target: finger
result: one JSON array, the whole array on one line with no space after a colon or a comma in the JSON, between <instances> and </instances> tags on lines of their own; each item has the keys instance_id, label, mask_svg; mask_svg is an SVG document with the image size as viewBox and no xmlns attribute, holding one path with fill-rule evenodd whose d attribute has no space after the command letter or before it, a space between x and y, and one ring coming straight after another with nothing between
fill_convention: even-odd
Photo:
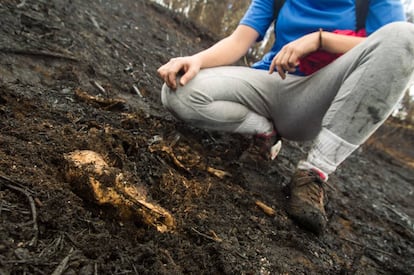
<instances>
[{"instance_id":1,"label":"finger","mask_svg":"<svg viewBox=\"0 0 414 275\"><path fill-rule=\"evenodd\" d=\"M285 54L284 54L283 58L280 63L280 64L282 67L284 71L285 73L285 71L289 71L291 69L291 65L289 61L291 58L292 54L290 52Z\"/></svg>"},{"instance_id":2,"label":"finger","mask_svg":"<svg viewBox=\"0 0 414 275\"><path fill-rule=\"evenodd\" d=\"M157 73L161 79L162 77L163 81L165 77L165 65L162 66L157 69Z\"/></svg>"},{"instance_id":3,"label":"finger","mask_svg":"<svg viewBox=\"0 0 414 275\"><path fill-rule=\"evenodd\" d=\"M284 74L290 70L291 68L288 64L284 63L280 63L282 64L279 64L277 68L278 68L278 72L284 73Z\"/></svg>"},{"instance_id":4,"label":"finger","mask_svg":"<svg viewBox=\"0 0 414 275\"><path fill-rule=\"evenodd\" d=\"M285 71L282 66L277 66L277 71L281 78L283 79L287 78L286 77Z\"/></svg>"},{"instance_id":5,"label":"finger","mask_svg":"<svg viewBox=\"0 0 414 275\"><path fill-rule=\"evenodd\" d=\"M296 71L296 66L300 65L299 64L299 60L296 54L292 53L292 54L289 59L288 64L289 64L289 68L288 70L289 72L293 72Z\"/></svg>"},{"instance_id":6,"label":"finger","mask_svg":"<svg viewBox=\"0 0 414 275\"><path fill-rule=\"evenodd\" d=\"M286 72L292 72L296 71L296 66L290 63L284 67Z\"/></svg>"},{"instance_id":7,"label":"finger","mask_svg":"<svg viewBox=\"0 0 414 275\"><path fill-rule=\"evenodd\" d=\"M296 72L296 67L293 67L289 69L288 72L291 73Z\"/></svg>"},{"instance_id":8,"label":"finger","mask_svg":"<svg viewBox=\"0 0 414 275\"><path fill-rule=\"evenodd\" d=\"M274 59L273 59L269 67L268 73L271 74L275 71L275 66L276 68L275 61Z\"/></svg>"},{"instance_id":9,"label":"finger","mask_svg":"<svg viewBox=\"0 0 414 275\"><path fill-rule=\"evenodd\" d=\"M172 72L168 74L165 80L165 81L167 85L168 86L172 89L175 90L177 86L176 79L176 73Z\"/></svg>"},{"instance_id":10,"label":"finger","mask_svg":"<svg viewBox=\"0 0 414 275\"><path fill-rule=\"evenodd\" d=\"M278 73L280 71L285 71L286 69L285 70L285 65L283 61L281 60L277 60L275 63Z\"/></svg>"},{"instance_id":11,"label":"finger","mask_svg":"<svg viewBox=\"0 0 414 275\"><path fill-rule=\"evenodd\" d=\"M197 73L197 71L193 70L188 70L180 79L180 83L178 83L182 86L186 85Z\"/></svg>"},{"instance_id":12,"label":"finger","mask_svg":"<svg viewBox=\"0 0 414 275\"><path fill-rule=\"evenodd\" d=\"M284 72L290 71L288 70L290 69L289 65L285 64L282 64L282 68Z\"/></svg>"},{"instance_id":13,"label":"finger","mask_svg":"<svg viewBox=\"0 0 414 275\"><path fill-rule=\"evenodd\" d=\"M276 70L277 72L277 67L276 56L272 61L269 68L269 73L271 74L275 72Z\"/></svg>"},{"instance_id":14,"label":"finger","mask_svg":"<svg viewBox=\"0 0 414 275\"><path fill-rule=\"evenodd\" d=\"M282 60L285 53L283 50L276 55L272 61L271 65L269 69L269 73L273 73L276 69L279 72L281 69L281 60Z\"/></svg>"},{"instance_id":15,"label":"finger","mask_svg":"<svg viewBox=\"0 0 414 275\"><path fill-rule=\"evenodd\" d=\"M282 79L284 79L285 76L283 66L282 68L281 59L283 58L284 52L282 51L283 52L279 52L277 56L273 59L273 70L277 69L276 70Z\"/></svg>"},{"instance_id":16,"label":"finger","mask_svg":"<svg viewBox=\"0 0 414 275\"><path fill-rule=\"evenodd\" d=\"M284 55L284 51L280 51L277 55L276 54L274 58L273 58L269 68L269 72L270 74L276 71L277 70L277 66L280 65L280 61L283 55Z\"/></svg>"},{"instance_id":17,"label":"finger","mask_svg":"<svg viewBox=\"0 0 414 275\"><path fill-rule=\"evenodd\" d=\"M170 65L166 70L167 71L165 80L168 86L174 90L177 88L177 76L182 74L183 69L184 71L182 64L179 63L174 60L173 60Z\"/></svg>"},{"instance_id":18,"label":"finger","mask_svg":"<svg viewBox=\"0 0 414 275\"><path fill-rule=\"evenodd\" d=\"M157 72L161 79L163 79L163 80L168 87L173 88L174 85L172 81L171 83L170 77L171 79L169 71L170 72L171 71L170 69L171 65L169 64L172 62L170 62L163 65L157 69Z\"/></svg>"}]
</instances>

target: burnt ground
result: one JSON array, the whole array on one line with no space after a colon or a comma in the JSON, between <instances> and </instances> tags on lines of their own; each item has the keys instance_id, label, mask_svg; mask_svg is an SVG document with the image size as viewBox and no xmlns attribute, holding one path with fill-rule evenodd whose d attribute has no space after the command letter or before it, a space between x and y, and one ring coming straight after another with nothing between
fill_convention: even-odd
<instances>
[{"instance_id":1,"label":"burnt ground","mask_svg":"<svg viewBox=\"0 0 414 275\"><path fill-rule=\"evenodd\" d=\"M273 163L258 161L253 157L239 158L250 143L248 137L203 131L186 126L172 118L160 105L159 92L162 82L156 75L156 69L171 57L192 53L211 44L214 39L205 31L163 9L143 1L91 1L71 0L34 1L4 0L0 5L0 274L410 274L414 269L414 168L413 127L397 121L388 121L369 142L351 156L330 179L328 211L330 222L324 235L316 236L297 227L285 213L286 187L297 161L304 156L309 145L286 141L280 157ZM163 233L137 219L121 220L113 207L90 202L66 180L64 154L85 148L101 154L120 170L131 174L136 182L146 187L150 199L171 212L176 222L175 230ZM255 202L260 201L276 210L274 216L267 215ZM225 171L224 176L213 171Z\"/></svg>"}]
</instances>

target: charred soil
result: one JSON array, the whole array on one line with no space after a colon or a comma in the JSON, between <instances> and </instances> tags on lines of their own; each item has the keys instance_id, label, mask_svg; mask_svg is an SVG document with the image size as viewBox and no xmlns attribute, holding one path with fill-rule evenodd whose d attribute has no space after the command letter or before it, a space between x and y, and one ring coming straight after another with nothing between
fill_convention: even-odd
<instances>
[{"instance_id":1,"label":"charred soil","mask_svg":"<svg viewBox=\"0 0 414 275\"><path fill-rule=\"evenodd\" d=\"M347 160L330 179L333 188L328 190L329 225L324 235L316 236L296 226L286 214L286 188L297 161L305 155L308 144L285 142L280 156L272 164L253 157L241 158L251 142L247 137L204 131L187 126L176 120L161 107L159 91L163 82L156 77L156 69L171 57L190 54L213 43L214 38L207 32L168 11L146 1L89 1L73 0L31 1L5 0L0 5L0 274L410 274L414 269L414 171L413 127L390 119L369 142ZM112 204L98 204L68 179L66 155L77 150L89 150L101 155L114 170L127 175L130 181L144 189L148 200L168 211L174 219L174 226L164 232L138 215L126 218ZM274 209L272 214L262 204Z\"/></svg>"}]
</instances>

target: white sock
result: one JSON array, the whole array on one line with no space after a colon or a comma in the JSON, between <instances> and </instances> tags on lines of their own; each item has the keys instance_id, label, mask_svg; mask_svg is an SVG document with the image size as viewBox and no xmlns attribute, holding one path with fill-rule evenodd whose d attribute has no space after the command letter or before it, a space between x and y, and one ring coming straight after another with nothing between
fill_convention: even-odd
<instances>
[{"instance_id":1,"label":"white sock","mask_svg":"<svg viewBox=\"0 0 414 275\"><path fill-rule=\"evenodd\" d=\"M243 121L235 131L235 132L243 134L251 134L266 133L264 134L271 133L273 130L273 124L268 119L253 112L249 112L246 116L245 120Z\"/></svg>"},{"instance_id":2,"label":"white sock","mask_svg":"<svg viewBox=\"0 0 414 275\"><path fill-rule=\"evenodd\" d=\"M313 146L311 150L308 155L307 160L299 163L298 168L306 169L313 168L317 169L327 176L335 171L339 164L343 162L353 151L357 149L359 145L355 145L348 142L333 133L327 129L323 128L314 142Z\"/></svg>"}]
</instances>

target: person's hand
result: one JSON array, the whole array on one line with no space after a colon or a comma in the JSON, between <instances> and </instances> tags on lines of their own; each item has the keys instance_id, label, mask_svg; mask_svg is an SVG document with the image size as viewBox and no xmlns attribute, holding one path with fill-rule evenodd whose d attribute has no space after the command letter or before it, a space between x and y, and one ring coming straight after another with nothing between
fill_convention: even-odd
<instances>
[{"instance_id":1,"label":"person's hand","mask_svg":"<svg viewBox=\"0 0 414 275\"><path fill-rule=\"evenodd\" d=\"M284 79L286 78L286 72L294 72L299 64L299 60L303 57L314 51L318 50L319 46L319 33L315 32L304 36L300 38L285 45L278 53L273 59L269 69L269 74L273 73L276 69L281 78Z\"/></svg>"},{"instance_id":2,"label":"person's hand","mask_svg":"<svg viewBox=\"0 0 414 275\"><path fill-rule=\"evenodd\" d=\"M177 88L177 76L181 76L179 80L179 85L183 86L189 82L200 70L201 65L199 61L196 57L192 56L185 57L181 57L173 58L168 62L160 67L157 71L159 75L164 81L171 89L176 90Z\"/></svg>"}]
</instances>

